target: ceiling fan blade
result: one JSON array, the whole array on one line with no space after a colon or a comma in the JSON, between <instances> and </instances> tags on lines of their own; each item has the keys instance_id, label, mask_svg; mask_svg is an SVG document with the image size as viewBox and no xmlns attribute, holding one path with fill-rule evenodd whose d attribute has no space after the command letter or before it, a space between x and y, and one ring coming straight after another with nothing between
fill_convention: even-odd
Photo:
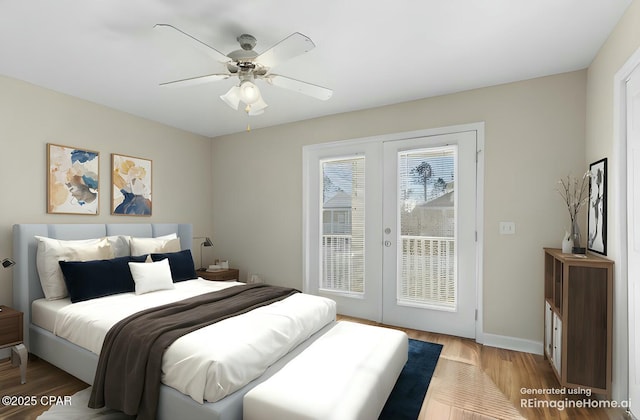
<instances>
[{"instance_id":1,"label":"ceiling fan blade","mask_svg":"<svg viewBox=\"0 0 640 420\"><path fill-rule=\"evenodd\" d=\"M157 24L153 27L165 33L169 36L178 37L182 40L186 39L193 45L210 56L211 56L217 61L224 63L229 62L230 58L216 49L205 43L201 41L189 34L173 26L168 24Z\"/></svg>"},{"instance_id":2,"label":"ceiling fan blade","mask_svg":"<svg viewBox=\"0 0 640 420\"><path fill-rule=\"evenodd\" d=\"M272 68L284 61L307 52L315 48L315 44L306 36L300 33L296 32L285 38L258 56L255 61L268 68Z\"/></svg>"},{"instance_id":3,"label":"ceiling fan blade","mask_svg":"<svg viewBox=\"0 0 640 420\"><path fill-rule=\"evenodd\" d=\"M321 100L329 100L334 92L330 89L306 82L275 74L270 74L263 79L275 86L295 91Z\"/></svg>"},{"instance_id":4,"label":"ceiling fan blade","mask_svg":"<svg viewBox=\"0 0 640 420\"><path fill-rule=\"evenodd\" d=\"M166 82L160 83L160 86L177 87L183 87L201 84L225 79L231 76L228 74L209 74L211 75L198 76L190 78L182 79Z\"/></svg>"}]
</instances>

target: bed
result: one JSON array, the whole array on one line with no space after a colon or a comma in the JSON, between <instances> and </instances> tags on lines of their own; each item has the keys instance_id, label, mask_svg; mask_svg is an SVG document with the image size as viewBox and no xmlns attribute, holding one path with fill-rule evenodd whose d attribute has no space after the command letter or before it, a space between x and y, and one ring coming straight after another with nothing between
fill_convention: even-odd
<instances>
[{"instance_id":1,"label":"bed","mask_svg":"<svg viewBox=\"0 0 640 420\"><path fill-rule=\"evenodd\" d=\"M179 238L180 248L184 250L192 248L192 228L191 224L167 223L159 224L22 224L14 225L13 235L14 257L17 262L14 272L13 293L14 307L25 314L24 332L25 342L29 352L49 362L89 384L93 382L99 357L95 353L54 334L51 328L40 321L41 326L34 324L32 310L34 302L44 297L36 265L36 258L38 243L36 236L65 240L78 240L123 235L142 238L153 238L173 234ZM335 322L335 311L331 320L311 334L309 338L298 345L266 369L263 374L234 392L215 402L198 403L192 398L167 385L161 384L158 407L158 419L186 418L193 419L242 419L242 397L253 388L270 377L331 328Z\"/></svg>"}]
</instances>

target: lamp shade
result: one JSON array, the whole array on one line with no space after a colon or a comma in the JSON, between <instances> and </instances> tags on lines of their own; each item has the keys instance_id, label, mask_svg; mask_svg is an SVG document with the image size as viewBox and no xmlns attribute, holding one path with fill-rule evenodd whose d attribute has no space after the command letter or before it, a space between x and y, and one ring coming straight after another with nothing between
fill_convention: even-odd
<instances>
[{"instance_id":1,"label":"lamp shade","mask_svg":"<svg viewBox=\"0 0 640 420\"><path fill-rule=\"evenodd\" d=\"M200 270L204 270L206 267L204 266L203 259L203 252L202 252L204 247L214 247L213 243L209 237L197 237L193 239L204 239L202 243L201 241L200 248Z\"/></svg>"},{"instance_id":2,"label":"lamp shade","mask_svg":"<svg viewBox=\"0 0 640 420\"><path fill-rule=\"evenodd\" d=\"M240 99L240 86L234 86L225 94L219 97L229 106L233 109L237 110L239 105Z\"/></svg>"},{"instance_id":3,"label":"lamp shade","mask_svg":"<svg viewBox=\"0 0 640 420\"><path fill-rule=\"evenodd\" d=\"M261 95L259 90L257 86L252 82L248 80L245 80L240 83L239 90L240 88L240 97L244 103L250 105L255 103L261 99Z\"/></svg>"},{"instance_id":4,"label":"lamp shade","mask_svg":"<svg viewBox=\"0 0 640 420\"><path fill-rule=\"evenodd\" d=\"M263 113L264 113L264 109L268 106L261 97L260 97L258 101L250 105L249 106L250 110L249 108L248 114L251 116L259 115Z\"/></svg>"},{"instance_id":5,"label":"lamp shade","mask_svg":"<svg viewBox=\"0 0 640 420\"><path fill-rule=\"evenodd\" d=\"M240 101L244 102L247 106L245 109L248 114L249 115L253 116L262 114L267 105L262 98L259 88L250 80L243 80L239 86L234 86L225 94L220 96L221 99L234 110L238 110Z\"/></svg>"}]
</instances>

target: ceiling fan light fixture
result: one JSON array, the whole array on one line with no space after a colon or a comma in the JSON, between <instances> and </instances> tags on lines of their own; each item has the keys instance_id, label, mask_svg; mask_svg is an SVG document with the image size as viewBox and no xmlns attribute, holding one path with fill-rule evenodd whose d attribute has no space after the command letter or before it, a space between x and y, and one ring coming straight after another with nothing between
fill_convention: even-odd
<instances>
[{"instance_id":1,"label":"ceiling fan light fixture","mask_svg":"<svg viewBox=\"0 0 640 420\"><path fill-rule=\"evenodd\" d=\"M261 100L261 95L259 90L257 86L252 82L248 80L245 80L240 83L239 90L239 94L242 101L249 105L251 105Z\"/></svg>"},{"instance_id":2,"label":"ceiling fan light fixture","mask_svg":"<svg viewBox=\"0 0 640 420\"><path fill-rule=\"evenodd\" d=\"M234 85L226 94L219 96L223 101L234 110L238 110L239 104L241 98L240 93L240 87Z\"/></svg>"}]
</instances>

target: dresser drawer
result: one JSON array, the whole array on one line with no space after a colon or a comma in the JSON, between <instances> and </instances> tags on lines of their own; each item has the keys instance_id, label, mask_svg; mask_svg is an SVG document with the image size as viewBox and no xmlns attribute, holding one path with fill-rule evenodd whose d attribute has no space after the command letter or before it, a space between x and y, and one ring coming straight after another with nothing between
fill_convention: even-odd
<instances>
[{"instance_id":1,"label":"dresser drawer","mask_svg":"<svg viewBox=\"0 0 640 420\"><path fill-rule=\"evenodd\" d=\"M9 346L23 342L23 313L5 306L0 306L1 309L0 314L0 347Z\"/></svg>"}]
</instances>

